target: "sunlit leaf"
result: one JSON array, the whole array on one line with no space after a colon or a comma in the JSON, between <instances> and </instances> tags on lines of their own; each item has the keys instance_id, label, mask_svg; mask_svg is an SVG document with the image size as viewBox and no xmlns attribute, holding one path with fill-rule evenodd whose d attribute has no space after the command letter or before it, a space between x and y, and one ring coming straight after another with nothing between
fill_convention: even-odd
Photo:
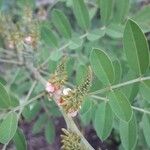
<instances>
[{"instance_id":1,"label":"sunlit leaf","mask_svg":"<svg viewBox=\"0 0 150 150\"><path fill-rule=\"evenodd\" d=\"M41 39L48 45L56 47L58 46L58 42L56 37L54 33L52 31L45 27L42 27L41 30Z\"/></svg>"},{"instance_id":2,"label":"sunlit leaf","mask_svg":"<svg viewBox=\"0 0 150 150\"><path fill-rule=\"evenodd\" d=\"M7 91L6 92L6 88L0 83L0 108L9 108L11 105L11 101Z\"/></svg>"},{"instance_id":3,"label":"sunlit leaf","mask_svg":"<svg viewBox=\"0 0 150 150\"><path fill-rule=\"evenodd\" d=\"M138 10L137 14L134 15L132 19L136 21L145 32L146 32L150 31L150 18L149 20L150 16L150 5L148 5L144 7L140 10Z\"/></svg>"},{"instance_id":4,"label":"sunlit leaf","mask_svg":"<svg viewBox=\"0 0 150 150\"><path fill-rule=\"evenodd\" d=\"M97 134L99 136L101 140L105 140L110 134L112 129L113 123L113 113L111 109L111 108L107 102L104 102L100 103L96 111L95 118L94 126Z\"/></svg>"},{"instance_id":5,"label":"sunlit leaf","mask_svg":"<svg viewBox=\"0 0 150 150\"><path fill-rule=\"evenodd\" d=\"M104 25L105 24L106 25L110 20L112 16L113 8L113 0L100 0L100 13L101 19Z\"/></svg>"},{"instance_id":6,"label":"sunlit leaf","mask_svg":"<svg viewBox=\"0 0 150 150\"><path fill-rule=\"evenodd\" d=\"M148 115L144 114L142 118L142 127L144 135L146 141L148 146L150 147L150 137L149 139L150 131L150 117Z\"/></svg>"},{"instance_id":7,"label":"sunlit leaf","mask_svg":"<svg viewBox=\"0 0 150 150\"><path fill-rule=\"evenodd\" d=\"M88 10L84 2L84 0L73 0L73 7L74 13L78 23L80 26L82 28L86 30L88 29L90 25L90 21L89 14Z\"/></svg>"},{"instance_id":8,"label":"sunlit leaf","mask_svg":"<svg viewBox=\"0 0 150 150\"><path fill-rule=\"evenodd\" d=\"M22 130L18 128L13 138L14 143L16 148L16 150L27 150L27 143L24 135Z\"/></svg>"},{"instance_id":9,"label":"sunlit leaf","mask_svg":"<svg viewBox=\"0 0 150 150\"><path fill-rule=\"evenodd\" d=\"M108 95L109 101L109 103L113 111L117 117L121 120L123 120L127 122L131 119L132 113L132 109L130 104L127 98L122 92L118 91L113 91L109 93Z\"/></svg>"},{"instance_id":10,"label":"sunlit leaf","mask_svg":"<svg viewBox=\"0 0 150 150\"><path fill-rule=\"evenodd\" d=\"M113 65L110 59L107 54L103 51L98 49L93 49L90 56L90 62L92 66L92 68L95 74L101 82L105 84L106 85L110 85L110 83L113 83L115 74L114 71Z\"/></svg>"},{"instance_id":11,"label":"sunlit leaf","mask_svg":"<svg viewBox=\"0 0 150 150\"><path fill-rule=\"evenodd\" d=\"M142 31L139 27L134 21L130 20L128 20L125 28L123 40L125 53L127 58L127 60L131 68L135 71L137 75L141 75L145 73L148 68L149 64L149 50L147 41L145 36Z\"/></svg>"},{"instance_id":12,"label":"sunlit leaf","mask_svg":"<svg viewBox=\"0 0 150 150\"><path fill-rule=\"evenodd\" d=\"M137 124L136 119L134 115L132 115L132 117L130 121L128 122L120 121L120 131L121 141L123 146L125 150L133 150L135 148L137 141L138 134L137 131Z\"/></svg>"},{"instance_id":13,"label":"sunlit leaf","mask_svg":"<svg viewBox=\"0 0 150 150\"><path fill-rule=\"evenodd\" d=\"M123 22L125 19L129 10L130 4L130 0L115 0L115 4L116 12L114 16L114 20L118 22Z\"/></svg>"},{"instance_id":14,"label":"sunlit leaf","mask_svg":"<svg viewBox=\"0 0 150 150\"><path fill-rule=\"evenodd\" d=\"M63 12L57 9L54 9L52 13L52 21L55 26L57 29L62 35L63 36L66 38L71 38L71 26L67 18Z\"/></svg>"},{"instance_id":15,"label":"sunlit leaf","mask_svg":"<svg viewBox=\"0 0 150 150\"><path fill-rule=\"evenodd\" d=\"M48 121L48 122L45 128L45 135L46 141L50 144L52 144L54 142L55 136L55 127L52 121Z\"/></svg>"},{"instance_id":16,"label":"sunlit leaf","mask_svg":"<svg viewBox=\"0 0 150 150\"><path fill-rule=\"evenodd\" d=\"M12 139L15 134L17 129L18 121L17 114L14 112L10 113L4 118L4 119L0 125L0 143L6 144L8 142Z\"/></svg>"}]
</instances>

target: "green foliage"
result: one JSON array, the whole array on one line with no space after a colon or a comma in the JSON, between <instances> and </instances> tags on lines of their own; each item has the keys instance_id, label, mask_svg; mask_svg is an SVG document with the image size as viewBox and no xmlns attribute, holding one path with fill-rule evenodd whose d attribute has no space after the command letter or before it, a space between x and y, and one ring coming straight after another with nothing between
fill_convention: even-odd
<instances>
[{"instance_id":1,"label":"green foliage","mask_svg":"<svg viewBox=\"0 0 150 150\"><path fill-rule=\"evenodd\" d=\"M99 136L101 140L103 140L107 139L111 132L113 125L113 113L110 106L107 102L103 102L101 103L100 103L96 111L95 118L94 126L98 136Z\"/></svg>"},{"instance_id":2,"label":"green foliage","mask_svg":"<svg viewBox=\"0 0 150 150\"><path fill-rule=\"evenodd\" d=\"M119 119L127 122L131 119L132 113L132 109L128 99L126 97L122 92L118 91L113 91L109 93L108 97L109 99L109 103L112 109L115 114Z\"/></svg>"},{"instance_id":3,"label":"green foliage","mask_svg":"<svg viewBox=\"0 0 150 150\"><path fill-rule=\"evenodd\" d=\"M125 28L123 40L124 44L124 48L127 58L128 62L133 70L135 71L137 75L141 75L145 73L147 70L149 66L149 51L148 44L146 40L145 36L142 31L136 23L131 20L128 20Z\"/></svg>"},{"instance_id":4,"label":"green foliage","mask_svg":"<svg viewBox=\"0 0 150 150\"><path fill-rule=\"evenodd\" d=\"M98 49L93 49L91 53L90 60L92 67L94 72L101 82L103 82L103 84L108 85L109 85L109 84L114 82L114 74L115 76L113 65L110 59L107 54L103 51Z\"/></svg>"},{"instance_id":5,"label":"green foliage","mask_svg":"<svg viewBox=\"0 0 150 150\"><path fill-rule=\"evenodd\" d=\"M22 130L18 128L13 138L14 143L16 147L16 150L27 150L27 145L25 137L25 135L24 135Z\"/></svg>"},{"instance_id":6,"label":"green foliage","mask_svg":"<svg viewBox=\"0 0 150 150\"><path fill-rule=\"evenodd\" d=\"M80 25L80 27L86 30L90 27L90 22L89 13L87 8L84 2L84 0L73 0L73 7L74 13L79 25Z\"/></svg>"},{"instance_id":7,"label":"green foliage","mask_svg":"<svg viewBox=\"0 0 150 150\"><path fill-rule=\"evenodd\" d=\"M146 99L149 103L150 101L150 91L149 93L150 89L150 81L143 81L145 82L141 83L140 87L140 91L143 97L144 99L145 97L145 101Z\"/></svg>"},{"instance_id":8,"label":"green foliage","mask_svg":"<svg viewBox=\"0 0 150 150\"><path fill-rule=\"evenodd\" d=\"M137 131L137 124L136 119L133 113L131 120L128 122L126 122L120 121L120 134L122 142L122 144L125 150L132 150L134 149L137 142L137 136L138 138Z\"/></svg>"},{"instance_id":9,"label":"green foliage","mask_svg":"<svg viewBox=\"0 0 150 150\"><path fill-rule=\"evenodd\" d=\"M45 128L45 137L48 143L52 144L54 142L55 136L55 127L52 121L48 121L48 122Z\"/></svg>"},{"instance_id":10,"label":"green foliage","mask_svg":"<svg viewBox=\"0 0 150 150\"><path fill-rule=\"evenodd\" d=\"M83 124L83 125L87 125L90 124L91 120L92 120L92 117L93 113L92 115L94 107L93 103L90 98L85 98L85 99L81 107L80 113L80 117Z\"/></svg>"},{"instance_id":11,"label":"green foliage","mask_svg":"<svg viewBox=\"0 0 150 150\"><path fill-rule=\"evenodd\" d=\"M34 134L38 133L43 129L48 118L47 118L46 114L41 114L38 119L35 123L33 127L32 133L33 132Z\"/></svg>"},{"instance_id":12,"label":"green foliage","mask_svg":"<svg viewBox=\"0 0 150 150\"><path fill-rule=\"evenodd\" d=\"M9 108L11 105L11 101L9 96L4 86L0 83L0 94L1 92L0 97L0 108Z\"/></svg>"},{"instance_id":13,"label":"green foliage","mask_svg":"<svg viewBox=\"0 0 150 150\"><path fill-rule=\"evenodd\" d=\"M107 25L110 20L112 16L114 1L115 0L100 0L100 10L101 20L105 26L106 25Z\"/></svg>"},{"instance_id":14,"label":"green foliage","mask_svg":"<svg viewBox=\"0 0 150 150\"><path fill-rule=\"evenodd\" d=\"M150 117L148 115L144 114L142 118L142 127L144 135L146 141L148 146L150 147L150 140L149 136L150 132Z\"/></svg>"},{"instance_id":15,"label":"green foliage","mask_svg":"<svg viewBox=\"0 0 150 150\"><path fill-rule=\"evenodd\" d=\"M4 119L0 125L0 143L6 144L8 142L12 139L15 134L17 129L18 121L17 114L14 112L10 113L4 118Z\"/></svg>"},{"instance_id":16,"label":"green foliage","mask_svg":"<svg viewBox=\"0 0 150 150\"><path fill-rule=\"evenodd\" d=\"M116 17L114 17L116 22L123 22L126 18L126 16L128 13L130 5L130 0L115 0L115 5L116 11L114 15Z\"/></svg>"},{"instance_id":17,"label":"green foliage","mask_svg":"<svg viewBox=\"0 0 150 150\"><path fill-rule=\"evenodd\" d=\"M148 19L150 16L150 12L149 14L150 10L150 5L149 5L147 6L146 6L139 11L138 12L138 13L133 16L133 20L134 20L140 25L143 30L147 32L150 31L150 27L149 26L150 20Z\"/></svg>"},{"instance_id":18,"label":"green foliage","mask_svg":"<svg viewBox=\"0 0 150 150\"><path fill-rule=\"evenodd\" d=\"M121 144L117 148L121 150L150 149L150 56L149 45L150 19L150 4L141 8L135 7L140 5L138 1L122 0L59 0L45 7L35 5L35 0L8 0L4 1L0 1L0 7L2 11L0 14L0 77L0 143L7 145L12 140L17 150L26 150L27 146L25 136L20 128L20 124L23 122L33 123L32 134L43 132L47 143L52 144L55 139L55 124L53 120L63 116L65 119L68 130L64 130L65 140L67 139L67 144L63 141L62 146L71 146L70 141L81 149L81 142L88 150L93 150L80 133L73 121L75 120L81 130L87 126L92 125L95 130L97 135L101 140L111 144L114 140ZM55 75L57 65L64 55L69 59L66 65L67 72L60 74L59 79ZM47 81L50 85L52 92L45 91ZM59 85L59 80L63 80L63 77L68 80L63 85ZM78 114L79 120L68 117ZM73 134L78 143L74 143L74 139L69 139ZM38 81L34 88L34 80ZM88 74L90 78L85 80ZM90 75L87 73L89 67ZM92 78L91 88L89 87ZM67 110L65 115L64 108ZM87 94L87 88L90 89Z\"/></svg>"},{"instance_id":19,"label":"green foliage","mask_svg":"<svg viewBox=\"0 0 150 150\"><path fill-rule=\"evenodd\" d=\"M45 43L46 44L51 46L51 45L55 47L59 46L58 45L57 39L55 35L52 31L45 27L42 27L41 30L41 38Z\"/></svg>"},{"instance_id":20,"label":"green foliage","mask_svg":"<svg viewBox=\"0 0 150 150\"><path fill-rule=\"evenodd\" d=\"M55 10L57 9L53 10L52 15L52 21L55 26L57 29L62 35L63 36L66 38L71 38L71 26L67 18L64 14L62 14L64 13L59 10Z\"/></svg>"}]
</instances>

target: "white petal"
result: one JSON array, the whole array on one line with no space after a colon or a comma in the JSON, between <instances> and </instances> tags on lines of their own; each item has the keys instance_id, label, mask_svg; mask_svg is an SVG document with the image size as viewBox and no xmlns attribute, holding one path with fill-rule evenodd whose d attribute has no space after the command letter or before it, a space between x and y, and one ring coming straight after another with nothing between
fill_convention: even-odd
<instances>
[{"instance_id":1,"label":"white petal","mask_svg":"<svg viewBox=\"0 0 150 150\"><path fill-rule=\"evenodd\" d=\"M65 88L64 90L63 88L63 93L64 95L68 95L69 91L71 91L71 89L69 88Z\"/></svg>"}]
</instances>

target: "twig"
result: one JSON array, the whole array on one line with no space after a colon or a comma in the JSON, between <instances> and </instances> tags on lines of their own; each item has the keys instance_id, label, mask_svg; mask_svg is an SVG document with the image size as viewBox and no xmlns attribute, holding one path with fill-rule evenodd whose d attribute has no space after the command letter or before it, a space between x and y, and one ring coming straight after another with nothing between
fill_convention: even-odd
<instances>
[{"instance_id":1,"label":"twig","mask_svg":"<svg viewBox=\"0 0 150 150\"><path fill-rule=\"evenodd\" d=\"M150 111L137 107L133 106L131 106L132 108L133 109L140 112L147 114L149 114L150 116ZM109 99L104 97L100 97L96 95L91 95L90 97L100 100L105 101L109 101Z\"/></svg>"},{"instance_id":2,"label":"twig","mask_svg":"<svg viewBox=\"0 0 150 150\"><path fill-rule=\"evenodd\" d=\"M62 114L63 115L67 125L70 130L77 133L81 138L82 144L83 142L87 150L94 150L94 149L87 141L81 133L74 122L72 118L67 115L62 109L59 105L58 107L59 107ZM47 81L41 76L37 69L32 66L33 65L26 64L27 69L33 74L34 74L35 79L38 81L39 81L45 86Z\"/></svg>"},{"instance_id":3,"label":"twig","mask_svg":"<svg viewBox=\"0 0 150 150\"><path fill-rule=\"evenodd\" d=\"M5 144L4 143L2 150L6 150L7 146L9 143L9 142Z\"/></svg>"},{"instance_id":4,"label":"twig","mask_svg":"<svg viewBox=\"0 0 150 150\"><path fill-rule=\"evenodd\" d=\"M92 92L89 94L91 95L103 93L110 90L111 88L111 90L126 86L127 85L128 85L139 82L147 80L150 80L150 76L146 76L148 77L140 77L136 79L131 80L118 84L107 87L103 89Z\"/></svg>"},{"instance_id":5,"label":"twig","mask_svg":"<svg viewBox=\"0 0 150 150\"><path fill-rule=\"evenodd\" d=\"M20 62L18 62L14 60L1 59L0 58L0 62L11 64L22 65L22 63Z\"/></svg>"},{"instance_id":6,"label":"twig","mask_svg":"<svg viewBox=\"0 0 150 150\"><path fill-rule=\"evenodd\" d=\"M38 68L38 69L41 68L46 65L49 61L51 57L50 55ZM58 51L64 50L66 48L71 44L70 41L58 49ZM83 38L87 37L88 33L86 33L84 34L79 37L81 39L85 39Z\"/></svg>"},{"instance_id":7,"label":"twig","mask_svg":"<svg viewBox=\"0 0 150 150\"><path fill-rule=\"evenodd\" d=\"M25 104L29 99L37 83L37 81L34 81L26 97L24 101ZM18 114L18 118L19 118L24 108L25 107L21 107Z\"/></svg>"}]
</instances>

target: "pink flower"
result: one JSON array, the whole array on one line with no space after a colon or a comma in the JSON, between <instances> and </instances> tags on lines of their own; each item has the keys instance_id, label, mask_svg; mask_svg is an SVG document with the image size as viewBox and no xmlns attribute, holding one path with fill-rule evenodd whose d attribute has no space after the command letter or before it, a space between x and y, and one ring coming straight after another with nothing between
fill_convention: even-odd
<instances>
[{"instance_id":1,"label":"pink flower","mask_svg":"<svg viewBox=\"0 0 150 150\"><path fill-rule=\"evenodd\" d=\"M49 93L53 93L55 89L54 88L52 84L48 82L46 84L45 90Z\"/></svg>"}]
</instances>

